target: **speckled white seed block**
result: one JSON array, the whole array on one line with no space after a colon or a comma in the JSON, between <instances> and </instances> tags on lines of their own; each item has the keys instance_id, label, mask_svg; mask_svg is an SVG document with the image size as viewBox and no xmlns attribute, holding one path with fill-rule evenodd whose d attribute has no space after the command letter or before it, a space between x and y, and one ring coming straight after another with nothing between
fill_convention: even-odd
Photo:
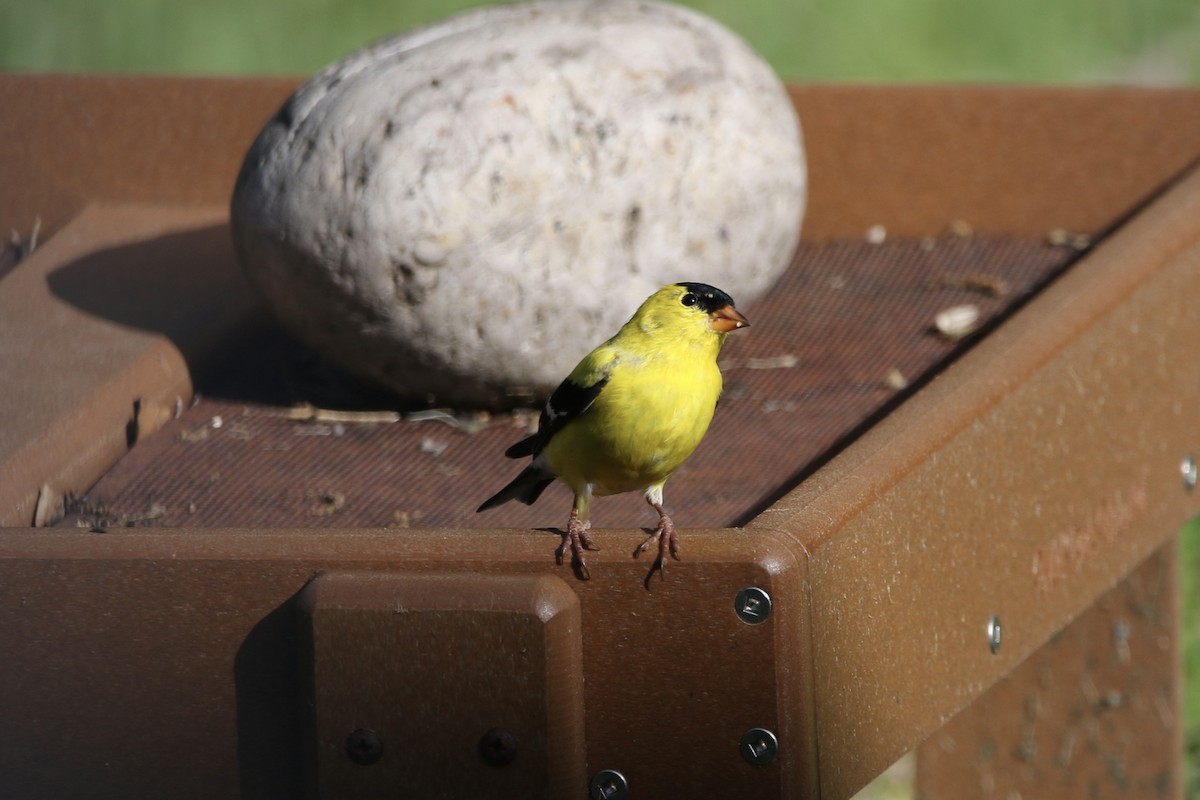
<instances>
[{"instance_id":1,"label":"speckled white seed block","mask_svg":"<svg viewBox=\"0 0 1200 800\"><path fill-rule=\"evenodd\" d=\"M232 199L232 231L245 270L277 317L297 336L338 364L411 397L461 406L505 406L551 390L587 351L614 333L646 296L665 283L687 280L711 283L729 292L742 307L763 293L785 269L797 243L805 203L806 173L799 123L785 89L769 67L735 35L703 15L673 5L622 0L571 0L483 8L377 43L328 67L296 91L259 135L247 156Z\"/></svg>"}]
</instances>

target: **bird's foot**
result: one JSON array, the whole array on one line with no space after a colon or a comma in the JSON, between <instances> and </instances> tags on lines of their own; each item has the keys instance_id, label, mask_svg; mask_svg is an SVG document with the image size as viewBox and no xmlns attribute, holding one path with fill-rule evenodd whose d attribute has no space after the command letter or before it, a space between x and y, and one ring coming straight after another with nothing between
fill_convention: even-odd
<instances>
[{"instance_id":1,"label":"bird's foot","mask_svg":"<svg viewBox=\"0 0 1200 800\"><path fill-rule=\"evenodd\" d=\"M600 547L596 546L588 532L590 528L590 522L580 520L578 514L573 511L567 530L562 542L556 551L556 561L558 565L562 565L566 551L569 545L572 556L571 566L581 580L590 580L590 573L584 557L584 551L589 550L599 551Z\"/></svg>"},{"instance_id":2,"label":"bird's foot","mask_svg":"<svg viewBox=\"0 0 1200 800\"><path fill-rule=\"evenodd\" d=\"M676 560L680 561L674 524L667 514L661 514L656 530L641 544L633 551L633 557L636 558L654 543L658 543L658 554L647 576L645 582L648 588L650 579L656 571L665 579L665 565L668 554Z\"/></svg>"}]
</instances>

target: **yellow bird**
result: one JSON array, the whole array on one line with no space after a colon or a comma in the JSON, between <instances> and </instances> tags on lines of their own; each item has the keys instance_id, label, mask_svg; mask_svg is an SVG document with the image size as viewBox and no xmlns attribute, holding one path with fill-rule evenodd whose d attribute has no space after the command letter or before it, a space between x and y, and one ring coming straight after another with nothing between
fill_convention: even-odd
<instances>
[{"instance_id":1,"label":"yellow bird","mask_svg":"<svg viewBox=\"0 0 1200 800\"><path fill-rule=\"evenodd\" d=\"M597 549L588 532L590 498L640 490L659 516L657 528L634 552L635 557L657 541L659 552L650 573L664 567L667 553L679 560L674 524L663 508L663 486L670 475L692 454L708 429L723 383L716 360L727 333L750 324L727 293L706 284L685 282L665 286L649 297L617 334L587 355L551 395L540 414L539 431L505 450L507 458L534 457L531 463L511 482L479 507L481 512L514 499L531 506L554 479L562 480L575 494L566 536L555 554L560 565L569 545L573 564L582 580L590 577L583 551Z\"/></svg>"}]
</instances>

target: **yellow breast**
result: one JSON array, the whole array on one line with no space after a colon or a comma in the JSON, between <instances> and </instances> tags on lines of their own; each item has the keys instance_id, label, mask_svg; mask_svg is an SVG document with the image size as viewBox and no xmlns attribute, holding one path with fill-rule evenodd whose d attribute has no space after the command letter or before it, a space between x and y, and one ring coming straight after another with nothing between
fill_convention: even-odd
<instances>
[{"instance_id":1,"label":"yellow breast","mask_svg":"<svg viewBox=\"0 0 1200 800\"><path fill-rule=\"evenodd\" d=\"M566 426L548 445L545 454L550 468L576 492L585 484L592 484L594 494L603 495L643 489L662 482L692 454L708 430L721 389L721 377L711 350L686 358L664 358L655 354L643 359L625 358L615 369L595 404L578 419Z\"/></svg>"}]
</instances>

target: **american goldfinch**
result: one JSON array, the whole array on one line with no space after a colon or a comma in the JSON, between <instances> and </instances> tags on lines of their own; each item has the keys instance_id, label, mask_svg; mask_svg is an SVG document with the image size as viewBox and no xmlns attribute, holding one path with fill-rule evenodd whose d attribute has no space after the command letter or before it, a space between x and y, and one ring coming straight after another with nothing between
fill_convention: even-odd
<instances>
[{"instance_id":1,"label":"american goldfinch","mask_svg":"<svg viewBox=\"0 0 1200 800\"><path fill-rule=\"evenodd\" d=\"M659 516L657 528L634 552L634 558L656 542L659 552L649 575L665 566L666 554L679 559L674 524L663 508L663 487L669 476L693 453L709 427L723 383L716 359L728 332L749 325L728 294L707 284L685 282L665 286L649 297L617 334L587 355L552 394L541 412L538 432L506 449L508 458L532 457L532 461L516 478L479 507L481 512L514 499L531 506L554 479L562 480L575 494L566 534L555 555L561 565L566 548L571 548L572 562L582 580L590 577L583 551L597 549L588 532L590 498L639 490Z\"/></svg>"}]
</instances>

